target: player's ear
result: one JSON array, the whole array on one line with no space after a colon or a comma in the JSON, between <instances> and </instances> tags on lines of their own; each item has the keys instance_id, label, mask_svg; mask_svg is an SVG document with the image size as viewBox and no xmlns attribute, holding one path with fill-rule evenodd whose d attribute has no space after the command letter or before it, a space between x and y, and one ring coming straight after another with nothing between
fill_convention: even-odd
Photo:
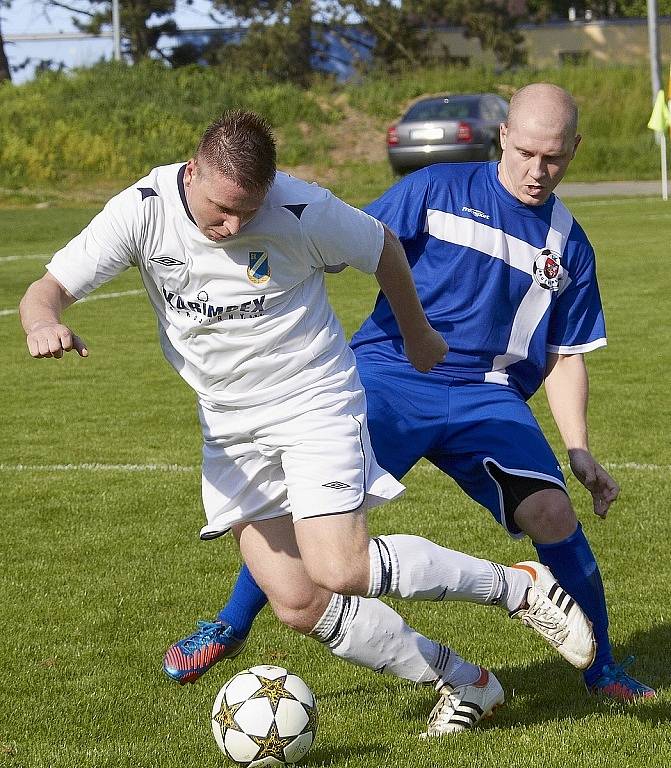
<instances>
[{"instance_id":1,"label":"player's ear","mask_svg":"<svg viewBox=\"0 0 671 768\"><path fill-rule=\"evenodd\" d=\"M194 175L196 168L197 164L197 160L194 158L192 158L187 162L184 174L184 183L187 187L190 185Z\"/></svg>"},{"instance_id":2,"label":"player's ear","mask_svg":"<svg viewBox=\"0 0 671 768\"><path fill-rule=\"evenodd\" d=\"M505 148L507 133L507 124L503 121L500 125L500 145L502 150L506 149Z\"/></svg>"},{"instance_id":3,"label":"player's ear","mask_svg":"<svg viewBox=\"0 0 671 768\"><path fill-rule=\"evenodd\" d=\"M577 134L575 139L572 156L572 160L574 158L578 147L583 137L579 134Z\"/></svg>"}]
</instances>

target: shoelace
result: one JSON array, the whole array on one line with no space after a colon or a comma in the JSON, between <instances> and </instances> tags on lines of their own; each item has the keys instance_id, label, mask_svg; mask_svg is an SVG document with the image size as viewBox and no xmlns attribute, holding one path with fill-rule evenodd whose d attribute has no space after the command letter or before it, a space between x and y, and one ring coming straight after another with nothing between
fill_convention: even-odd
<instances>
[{"instance_id":1,"label":"shoelace","mask_svg":"<svg viewBox=\"0 0 671 768\"><path fill-rule=\"evenodd\" d=\"M444 692L429 716L428 731L436 730L440 726L448 725L450 721L461 701L459 697L455 695L454 690Z\"/></svg>"},{"instance_id":2,"label":"shoelace","mask_svg":"<svg viewBox=\"0 0 671 768\"><path fill-rule=\"evenodd\" d=\"M197 621L198 630L189 637L184 639L180 645L186 653L193 653L199 649L203 643L214 639L217 635L222 634L225 638L230 635L230 627L224 627L221 623L202 620Z\"/></svg>"},{"instance_id":3,"label":"shoelace","mask_svg":"<svg viewBox=\"0 0 671 768\"><path fill-rule=\"evenodd\" d=\"M566 619L563 613L558 607L542 594L537 594L534 600L525 613L521 618L522 623L538 627L542 629L544 634L548 636L553 642L559 645L565 640L569 633L569 629L566 623Z\"/></svg>"},{"instance_id":4,"label":"shoelace","mask_svg":"<svg viewBox=\"0 0 671 768\"><path fill-rule=\"evenodd\" d=\"M619 664L607 665L604 668L602 676L607 678L609 683L615 683L626 679L635 682L626 672L625 670L632 665L635 660L635 656L631 655L627 657Z\"/></svg>"}]
</instances>

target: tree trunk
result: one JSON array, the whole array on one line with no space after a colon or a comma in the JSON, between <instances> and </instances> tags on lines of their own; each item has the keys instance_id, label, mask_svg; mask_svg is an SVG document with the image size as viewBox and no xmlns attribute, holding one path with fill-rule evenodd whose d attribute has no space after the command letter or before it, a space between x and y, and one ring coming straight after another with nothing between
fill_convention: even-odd
<instances>
[{"instance_id":1,"label":"tree trunk","mask_svg":"<svg viewBox=\"0 0 671 768\"><path fill-rule=\"evenodd\" d=\"M312 19L313 9L311 0L293 0L289 18L289 25L293 44L290 49L289 60L289 68L291 81L302 86L307 86L310 82L312 71L311 63L312 45Z\"/></svg>"},{"instance_id":2,"label":"tree trunk","mask_svg":"<svg viewBox=\"0 0 671 768\"><path fill-rule=\"evenodd\" d=\"M5 53L4 46L4 40L2 34L1 27L0 30L0 83L6 81L11 82L11 73L8 61Z\"/></svg>"}]
</instances>

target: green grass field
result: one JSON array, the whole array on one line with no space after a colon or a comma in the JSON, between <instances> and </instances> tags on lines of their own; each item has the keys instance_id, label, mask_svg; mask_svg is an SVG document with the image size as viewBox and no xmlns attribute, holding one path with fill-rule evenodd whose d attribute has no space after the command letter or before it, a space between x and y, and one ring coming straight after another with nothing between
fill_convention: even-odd
<instances>
[{"instance_id":1,"label":"green grass field","mask_svg":"<svg viewBox=\"0 0 671 768\"><path fill-rule=\"evenodd\" d=\"M461 604L403 604L399 609L417 629L448 643L465 656L493 669L506 689L507 703L487 725L470 733L425 744L417 738L434 700L432 692L348 666L330 657L320 646L279 626L267 609L261 614L245 654L220 666L196 685L180 688L162 677L163 649L221 606L239 564L232 539L200 543L199 433L192 394L160 356L153 317L135 274L128 273L69 311L67 320L89 343L89 359L30 360L15 310L26 284L42 274L45 257L89 221L93 209L0 210L0 320L2 415L0 466L0 767L23 768L210 768L226 764L210 733L209 712L217 690L234 672L257 663L280 663L305 678L319 699L321 722L317 743L304 762L307 766L478 767L666 767L671 747L671 559L671 461L669 377L671 350L669 327L671 205L652 199L577 200L572 209L595 242L610 339L609 348L590 354L592 446L621 482L622 496L604 523L592 515L586 493L571 482L575 502L599 558L610 603L612 635L618 656L636 653L635 673L661 691L656 700L625 706L588 698L577 673L501 610ZM427 463L408 474L406 499L371 515L374 532L416 532L455 548L503 562L534 557L531 544L511 542L490 518ZM330 279L331 296L349 334L369 309L376 290L372 280L349 270ZM557 451L560 445L542 396L535 401Z\"/></svg>"}]
</instances>

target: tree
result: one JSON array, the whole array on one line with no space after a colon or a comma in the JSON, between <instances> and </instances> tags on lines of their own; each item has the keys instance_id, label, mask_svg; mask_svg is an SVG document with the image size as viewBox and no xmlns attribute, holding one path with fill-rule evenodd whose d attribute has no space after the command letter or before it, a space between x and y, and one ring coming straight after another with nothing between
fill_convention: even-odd
<instances>
[{"instance_id":1,"label":"tree","mask_svg":"<svg viewBox=\"0 0 671 768\"><path fill-rule=\"evenodd\" d=\"M120 25L125 54L134 62L148 57L153 53L164 55L157 43L162 35L171 35L176 33L178 28L174 20L170 16L175 12L176 0L124 0L120 4ZM76 15L72 17L73 24L81 31L93 34L99 34L104 26L110 26L112 18L112 0L44 0L47 7L52 6L71 11ZM164 20L160 23L149 25L153 16Z\"/></svg>"},{"instance_id":2,"label":"tree","mask_svg":"<svg viewBox=\"0 0 671 768\"><path fill-rule=\"evenodd\" d=\"M404 59L409 63L425 63L432 59L449 57L449 51L441 50L440 37L440 27L451 26L464 27L464 36L478 38L483 49L495 51L499 62L506 67L524 63L525 59L524 51L520 48L523 38L516 27L526 14L525 4L519 0L403 0L399 6L386 0L352 0L364 21L379 38L375 53L377 60L390 67Z\"/></svg>"},{"instance_id":3,"label":"tree","mask_svg":"<svg viewBox=\"0 0 671 768\"><path fill-rule=\"evenodd\" d=\"M0 82L11 82L11 71L5 51L1 25L2 21L0 16ZM9 3L2 0L0 3L0 9L8 7Z\"/></svg>"},{"instance_id":4,"label":"tree","mask_svg":"<svg viewBox=\"0 0 671 768\"><path fill-rule=\"evenodd\" d=\"M236 68L261 73L277 81L289 81L303 87L308 85L312 75L313 34L315 27L313 20L314 9L312 0L213 0L213 20L226 24L236 22L244 27L245 31L233 45L222 45L214 41L203 52L204 59L211 63L224 63L234 57Z\"/></svg>"},{"instance_id":5,"label":"tree","mask_svg":"<svg viewBox=\"0 0 671 768\"><path fill-rule=\"evenodd\" d=\"M308 84L312 76L314 57L319 54L320 41L338 39L356 65L366 62L390 70L405 66L425 65L432 60L449 58L449 53L440 42L439 25L464 26L466 36L478 37L484 49L494 49L500 62L508 66L523 62L525 53L519 48L522 38L515 26L526 7L523 0L355 0L323 0L317 5L311 0L213 0L214 11L213 18L228 22L235 20L246 28L246 34L232 47L213 44L199 55L211 62L236 61L234 66L262 73L274 79L291 81L302 86Z\"/></svg>"},{"instance_id":6,"label":"tree","mask_svg":"<svg viewBox=\"0 0 671 768\"><path fill-rule=\"evenodd\" d=\"M526 63L526 55L521 46L524 38L517 28L519 23L524 17L524 10L519 6L496 0L476 0L478 1L465 3L460 13L467 37L475 37L479 40L483 50L492 50L496 55L499 62L508 67L519 65Z\"/></svg>"}]
</instances>

